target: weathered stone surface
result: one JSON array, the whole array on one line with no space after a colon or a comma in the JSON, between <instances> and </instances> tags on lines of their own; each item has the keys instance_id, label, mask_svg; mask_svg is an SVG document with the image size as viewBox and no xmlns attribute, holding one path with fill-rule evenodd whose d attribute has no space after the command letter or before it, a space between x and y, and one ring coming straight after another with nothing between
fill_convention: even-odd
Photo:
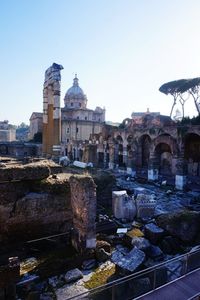
<instances>
[{"instance_id":1,"label":"weathered stone surface","mask_svg":"<svg viewBox=\"0 0 200 300\"><path fill-rule=\"evenodd\" d=\"M107 252L102 248L99 248L98 250L97 248L95 252L97 260L100 262L104 262L110 259L111 257L111 253Z\"/></svg>"},{"instance_id":2,"label":"weathered stone surface","mask_svg":"<svg viewBox=\"0 0 200 300\"><path fill-rule=\"evenodd\" d=\"M113 191L112 196L112 208L114 216L118 219L124 219L129 221L133 221L136 215L136 208L133 199L127 195L126 191Z\"/></svg>"},{"instance_id":3,"label":"weathered stone surface","mask_svg":"<svg viewBox=\"0 0 200 300\"><path fill-rule=\"evenodd\" d=\"M40 180L46 178L50 175L50 170L48 166L43 164L39 164L33 163L35 164L28 164L24 166L22 165L7 166L6 168L2 168L0 174L0 181L25 180Z\"/></svg>"},{"instance_id":4,"label":"weathered stone surface","mask_svg":"<svg viewBox=\"0 0 200 300\"><path fill-rule=\"evenodd\" d=\"M111 257L112 262L116 264L117 269L116 269L119 273L121 275L126 275L134 272L138 270L145 260L145 253L135 247L129 253L125 255L118 251L115 251L112 255L112 259Z\"/></svg>"},{"instance_id":5,"label":"weathered stone surface","mask_svg":"<svg viewBox=\"0 0 200 300\"><path fill-rule=\"evenodd\" d=\"M79 251L83 251L87 248L96 248L96 225L95 221L96 217L96 186L93 180L90 176L77 175L75 176L71 176L69 180L70 181L71 197L71 202L73 214L73 219L74 229L72 239L73 246Z\"/></svg>"},{"instance_id":6,"label":"weathered stone surface","mask_svg":"<svg viewBox=\"0 0 200 300\"><path fill-rule=\"evenodd\" d=\"M82 293L86 293L88 291L83 285L75 284L67 284L61 288L57 289L55 295L56 293L56 298L57 300L61 300L65 299L66 300L71 298L77 296L77 300L78 299L78 295ZM86 295L85 298L86 299L87 299Z\"/></svg>"},{"instance_id":7,"label":"weathered stone surface","mask_svg":"<svg viewBox=\"0 0 200 300\"><path fill-rule=\"evenodd\" d=\"M146 224L144 228L145 230L145 236L154 244L158 243L162 238L164 235L164 230L156 225L157 224L151 223L147 224Z\"/></svg>"},{"instance_id":8,"label":"weathered stone surface","mask_svg":"<svg viewBox=\"0 0 200 300\"><path fill-rule=\"evenodd\" d=\"M143 251L146 252L150 246L150 242L145 238L141 237L133 237L131 241L131 245L134 247L137 247L138 249Z\"/></svg>"},{"instance_id":9,"label":"weathered stone surface","mask_svg":"<svg viewBox=\"0 0 200 300\"><path fill-rule=\"evenodd\" d=\"M130 251L127 247L121 246L123 245L118 244L117 246L116 244L115 250L116 248L117 252L119 252L123 254L124 255L128 254ZM114 252L111 254L113 255L116 253Z\"/></svg>"},{"instance_id":10,"label":"weathered stone surface","mask_svg":"<svg viewBox=\"0 0 200 300\"><path fill-rule=\"evenodd\" d=\"M140 218L151 218L153 217L155 213L156 201L153 194L138 194L136 199L137 217Z\"/></svg>"},{"instance_id":11,"label":"weathered stone surface","mask_svg":"<svg viewBox=\"0 0 200 300\"><path fill-rule=\"evenodd\" d=\"M160 246L162 249L164 253L171 254L175 254L180 253L181 249L180 244L180 239L179 241L176 237L170 236L166 236L166 238L165 236L161 242L160 241Z\"/></svg>"},{"instance_id":12,"label":"weathered stone surface","mask_svg":"<svg viewBox=\"0 0 200 300\"><path fill-rule=\"evenodd\" d=\"M116 179L114 175L109 172L104 171L100 170L102 171L98 172L94 175L93 174L93 179L95 183L97 186L96 190L97 198L97 203L98 203L106 207L111 207L112 203L112 192L116 183Z\"/></svg>"},{"instance_id":13,"label":"weathered stone surface","mask_svg":"<svg viewBox=\"0 0 200 300\"><path fill-rule=\"evenodd\" d=\"M12 241L17 239L24 240L32 239L46 235L66 231L71 228L72 220L71 208L70 203L71 199L69 181L69 175L59 174L54 178L51 176L41 181L21 181L1 184L2 192L0 195L0 241Z\"/></svg>"},{"instance_id":14,"label":"weathered stone surface","mask_svg":"<svg viewBox=\"0 0 200 300\"><path fill-rule=\"evenodd\" d=\"M162 251L159 247L154 245L149 245L151 246L147 249L147 253L146 251L147 256L157 261L162 260L164 256L164 255Z\"/></svg>"},{"instance_id":15,"label":"weathered stone surface","mask_svg":"<svg viewBox=\"0 0 200 300\"><path fill-rule=\"evenodd\" d=\"M111 247L110 243L106 242L108 241L101 240L97 240L96 245L96 249L98 249L103 248L106 252L110 253L111 251Z\"/></svg>"},{"instance_id":16,"label":"weathered stone surface","mask_svg":"<svg viewBox=\"0 0 200 300\"><path fill-rule=\"evenodd\" d=\"M83 261L83 262L82 266L83 270L89 270L95 267L96 265L96 260L94 259L91 259L87 260Z\"/></svg>"},{"instance_id":17,"label":"weathered stone surface","mask_svg":"<svg viewBox=\"0 0 200 300\"><path fill-rule=\"evenodd\" d=\"M193 242L197 236L199 231L200 225L200 213L198 212L186 211L181 211L183 212L178 212L166 214L157 217L156 221L157 221L158 225L164 229L171 235L181 239L184 242Z\"/></svg>"},{"instance_id":18,"label":"weathered stone surface","mask_svg":"<svg viewBox=\"0 0 200 300\"><path fill-rule=\"evenodd\" d=\"M6 167L2 168L1 167L0 177L0 181L14 181L21 180L25 181L30 180L41 180L48 177L51 174L58 173L62 172L62 168L58 165L52 161L48 161L44 160L45 161L34 162L36 163L30 163L22 165L20 164L6 165Z\"/></svg>"},{"instance_id":19,"label":"weathered stone surface","mask_svg":"<svg viewBox=\"0 0 200 300\"><path fill-rule=\"evenodd\" d=\"M68 283L69 283L77 280L83 278L83 275L81 271L77 268L76 268L72 270L71 270L66 273L64 277L67 284Z\"/></svg>"}]
</instances>

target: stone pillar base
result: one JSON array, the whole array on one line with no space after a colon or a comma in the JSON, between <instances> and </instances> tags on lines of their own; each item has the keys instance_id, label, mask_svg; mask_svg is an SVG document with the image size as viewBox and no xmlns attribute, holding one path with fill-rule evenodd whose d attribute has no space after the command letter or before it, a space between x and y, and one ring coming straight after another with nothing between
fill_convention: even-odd
<instances>
[{"instance_id":1,"label":"stone pillar base","mask_svg":"<svg viewBox=\"0 0 200 300\"><path fill-rule=\"evenodd\" d=\"M148 180L150 180L154 181L158 180L158 169L149 169L148 172Z\"/></svg>"},{"instance_id":2,"label":"stone pillar base","mask_svg":"<svg viewBox=\"0 0 200 300\"><path fill-rule=\"evenodd\" d=\"M109 163L108 165L109 169L114 169L114 163L110 162Z\"/></svg>"},{"instance_id":3,"label":"stone pillar base","mask_svg":"<svg viewBox=\"0 0 200 300\"><path fill-rule=\"evenodd\" d=\"M127 167L127 171L126 171L129 176L130 174L133 178L136 174L136 171L129 167Z\"/></svg>"},{"instance_id":4,"label":"stone pillar base","mask_svg":"<svg viewBox=\"0 0 200 300\"><path fill-rule=\"evenodd\" d=\"M187 178L187 176L183 175L176 175L175 180L175 185L176 189L181 190L183 190L186 184Z\"/></svg>"}]
</instances>

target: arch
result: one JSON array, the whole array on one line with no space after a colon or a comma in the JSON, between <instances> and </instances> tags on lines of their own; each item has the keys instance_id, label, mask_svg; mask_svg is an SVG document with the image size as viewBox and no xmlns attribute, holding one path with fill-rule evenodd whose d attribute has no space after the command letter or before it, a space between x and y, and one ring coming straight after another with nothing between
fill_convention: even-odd
<instances>
[{"instance_id":1,"label":"arch","mask_svg":"<svg viewBox=\"0 0 200 300\"><path fill-rule=\"evenodd\" d=\"M154 149L153 149L155 152L155 148L156 148L158 144L165 144L169 145L169 146L171 150L172 155L177 155L179 154L179 150L178 145L176 141L171 135L167 134L162 134L155 138L154 143Z\"/></svg>"},{"instance_id":2,"label":"arch","mask_svg":"<svg viewBox=\"0 0 200 300\"><path fill-rule=\"evenodd\" d=\"M127 140L128 144L132 144L133 142L133 136L134 135L130 134L127 136Z\"/></svg>"},{"instance_id":3,"label":"arch","mask_svg":"<svg viewBox=\"0 0 200 300\"><path fill-rule=\"evenodd\" d=\"M196 176L200 176L200 137L198 134L194 133L190 133L186 135L184 141L184 157L188 164L188 174L191 175Z\"/></svg>"},{"instance_id":4,"label":"arch","mask_svg":"<svg viewBox=\"0 0 200 300\"><path fill-rule=\"evenodd\" d=\"M172 173L172 151L170 145L166 143L158 143L155 148L155 154L157 162L159 166L159 173L162 175L171 175Z\"/></svg>"}]
</instances>

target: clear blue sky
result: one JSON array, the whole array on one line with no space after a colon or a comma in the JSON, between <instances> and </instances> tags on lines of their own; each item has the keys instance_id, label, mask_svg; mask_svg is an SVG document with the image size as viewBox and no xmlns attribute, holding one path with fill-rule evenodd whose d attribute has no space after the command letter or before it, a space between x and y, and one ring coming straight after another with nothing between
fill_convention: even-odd
<instances>
[{"instance_id":1,"label":"clear blue sky","mask_svg":"<svg viewBox=\"0 0 200 300\"><path fill-rule=\"evenodd\" d=\"M160 93L158 89L161 84L171 80L200 76L200 0L74 0L0 0L0 60L1 64L0 81L1 88L0 99L1 106L0 113L0 120L8 119L10 123L17 124L24 122L28 123L32 111L42 111L42 90L45 70L54 62L63 64L61 106L66 90L71 86L74 75L77 71L80 85L88 97L88 107L93 109L97 106L106 107L106 120L121 121L133 112L144 111L149 107L150 111L159 111L163 114L169 114L172 102L171 98ZM188 104L186 112L193 114L194 110L192 101Z\"/></svg>"}]
</instances>

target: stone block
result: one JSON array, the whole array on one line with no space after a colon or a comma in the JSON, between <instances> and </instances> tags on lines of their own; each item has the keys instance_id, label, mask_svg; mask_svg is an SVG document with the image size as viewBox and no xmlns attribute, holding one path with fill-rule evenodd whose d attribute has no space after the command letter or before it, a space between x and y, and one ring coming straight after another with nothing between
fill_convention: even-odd
<instances>
[{"instance_id":1,"label":"stone block","mask_svg":"<svg viewBox=\"0 0 200 300\"><path fill-rule=\"evenodd\" d=\"M117 251L114 252L111 258L112 262L115 263L116 267L116 271L122 276L130 274L138 270L141 266L145 260L145 253L135 247L135 248L132 249L128 254L124 255L121 252Z\"/></svg>"},{"instance_id":2,"label":"stone block","mask_svg":"<svg viewBox=\"0 0 200 300\"><path fill-rule=\"evenodd\" d=\"M187 180L187 176L180 175L176 175L175 178L175 186L177 190L183 190L186 184Z\"/></svg>"},{"instance_id":3,"label":"stone block","mask_svg":"<svg viewBox=\"0 0 200 300\"><path fill-rule=\"evenodd\" d=\"M146 237L154 244L156 244L163 238L164 234L164 230L156 225L157 224L151 223L147 224L146 224L144 228L145 232L145 237Z\"/></svg>"},{"instance_id":4,"label":"stone block","mask_svg":"<svg viewBox=\"0 0 200 300\"><path fill-rule=\"evenodd\" d=\"M74 161L73 164L73 166L85 169L87 167L87 163L82 162L78 161Z\"/></svg>"},{"instance_id":5,"label":"stone block","mask_svg":"<svg viewBox=\"0 0 200 300\"><path fill-rule=\"evenodd\" d=\"M83 260L82 269L85 270L91 270L91 269L95 268L97 263L95 259L89 259L84 261Z\"/></svg>"},{"instance_id":6,"label":"stone block","mask_svg":"<svg viewBox=\"0 0 200 300\"><path fill-rule=\"evenodd\" d=\"M125 219L129 221L133 221L136 215L136 208L134 202L134 200L130 197L128 196L126 191L113 191L112 196L112 208L114 216L118 219Z\"/></svg>"},{"instance_id":7,"label":"stone block","mask_svg":"<svg viewBox=\"0 0 200 300\"><path fill-rule=\"evenodd\" d=\"M73 225L74 229L72 235L72 243L76 250L81 252L88 248L96 248L96 221L95 223L96 217L96 186L93 180L90 176L80 175L74 175L69 178L71 194L71 203L73 215Z\"/></svg>"},{"instance_id":8,"label":"stone block","mask_svg":"<svg viewBox=\"0 0 200 300\"><path fill-rule=\"evenodd\" d=\"M79 279L83 278L83 275L81 271L77 268L73 269L67 272L64 277L66 282L68 283L76 281Z\"/></svg>"},{"instance_id":9,"label":"stone block","mask_svg":"<svg viewBox=\"0 0 200 300\"><path fill-rule=\"evenodd\" d=\"M131 241L131 245L134 247L136 247L140 250L144 251L146 254L146 252L150 247L150 243L146 238L142 237L133 237Z\"/></svg>"},{"instance_id":10,"label":"stone block","mask_svg":"<svg viewBox=\"0 0 200 300\"><path fill-rule=\"evenodd\" d=\"M146 253L148 257L149 257L156 261L159 261L163 259L164 255L162 251L159 247L154 245L150 245L150 247L148 248Z\"/></svg>"},{"instance_id":11,"label":"stone block","mask_svg":"<svg viewBox=\"0 0 200 300\"><path fill-rule=\"evenodd\" d=\"M154 195L142 194L138 194L136 199L137 217L140 218L151 218L154 216L155 212L156 203L157 203L155 199L154 200Z\"/></svg>"},{"instance_id":12,"label":"stone block","mask_svg":"<svg viewBox=\"0 0 200 300\"><path fill-rule=\"evenodd\" d=\"M158 169L149 169L148 172L148 180L153 181L159 180L158 179Z\"/></svg>"},{"instance_id":13,"label":"stone block","mask_svg":"<svg viewBox=\"0 0 200 300\"><path fill-rule=\"evenodd\" d=\"M46 165L45 164L31 163L33 164L21 165L7 166L6 168L2 168L0 174L0 181L18 181L25 180L23 181L32 180L41 180L47 178L50 174L50 168Z\"/></svg>"}]
</instances>

